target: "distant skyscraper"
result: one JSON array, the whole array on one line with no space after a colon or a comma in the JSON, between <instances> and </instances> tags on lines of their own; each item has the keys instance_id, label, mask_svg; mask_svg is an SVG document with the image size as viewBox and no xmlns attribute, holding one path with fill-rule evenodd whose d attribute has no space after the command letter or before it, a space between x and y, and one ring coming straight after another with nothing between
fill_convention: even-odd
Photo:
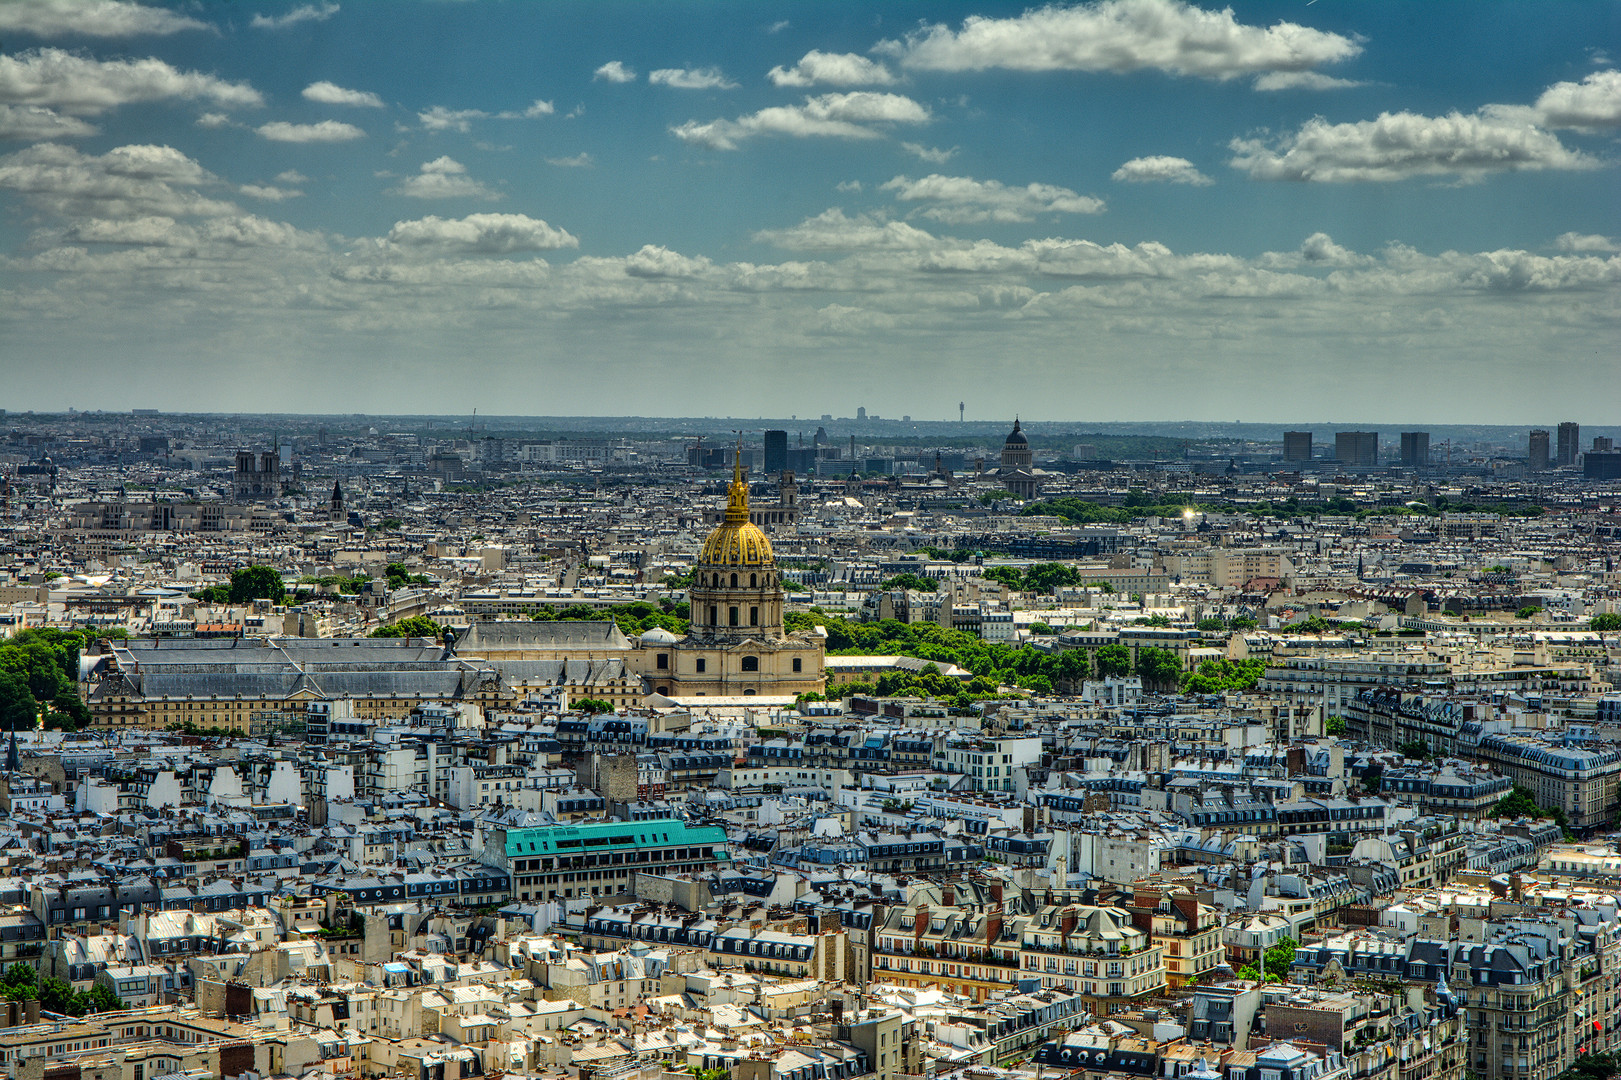
<instances>
[{"instance_id":1,"label":"distant skyscraper","mask_svg":"<svg viewBox=\"0 0 1621 1080\"><path fill-rule=\"evenodd\" d=\"M1557 464L1562 467L1575 464L1579 453L1580 425L1575 422L1561 422L1557 430Z\"/></svg>"},{"instance_id":2,"label":"distant skyscraper","mask_svg":"<svg viewBox=\"0 0 1621 1080\"><path fill-rule=\"evenodd\" d=\"M959 401L959 423L963 422L965 419L965 402Z\"/></svg>"},{"instance_id":3,"label":"distant skyscraper","mask_svg":"<svg viewBox=\"0 0 1621 1080\"><path fill-rule=\"evenodd\" d=\"M858 407L856 414L856 419L863 421L867 419L867 413L865 407Z\"/></svg>"},{"instance_id":4,"label":"distant skyscraper","mask_svg":"<svg viewBox=\"0 0 1621 1080\"><path fill-rule=\"evenodd\" d=\"M1529 468L1533 471L1543 471L1548 469L1550 460L1549 451L1550 442L1548 430L1535 429L1529 432L1528 450Z\"/></svg>"},{"instance_id":5,"label":"distant skyscraper","mask_svg":"<svg viewBox=\"0 0 1621 1080\"><path fill-rule=\"evenodd\" d=\"M1366 466L1378 465L1378 432L1350 431L1336 433L1335 440L1336 460L1343 464Z\"/></svg>"},{"instance_id":6,"label":"distant skyscraper","mask_svg":"<svg viewBox=\"0 0 1621 1080\"><path fill-rule=\"evenodd\" d=\"M1308 461L1312 458L1313 444L1313 433L1308 431L1286 431L1283 436L1283 455L1285 461Z\"/></svg>"},{"instance_id":7,"label":"distant skyscraper","mask_svg":"<svg viewBox=\"0 0 1621 1080\"><path fill-rule=\"evenodd\" d=\"M788 462L788 443L787 432L783 430L766 430L764 434L764 470L768 477L776 476L789 467Z\"/></svg>"},{"instance_id":8,"label":"distant skyscraper","mask_svg":"<svg viewBox=\"0 0 1621 1080\"><path fill-rule=\"evenodd\" d=\"M1429 463L1429 450L1430 436L1428 432L1402 432L1401 437L1401 464L1408 467L1421 468L1427 467Z\"/></svg>"},{"instance_id":9,"label":"distant skyscraper","mask_svg":"<svg viewBox=\"0 0 1621 1080\"><path fill-rule=\"evenodd\" d=\"M1610 452L1614 450L1614 441L1612 437L1598 436L1594 436L1592 446L1592 451L1602 453Z\"/></svg>"}]
</instances>

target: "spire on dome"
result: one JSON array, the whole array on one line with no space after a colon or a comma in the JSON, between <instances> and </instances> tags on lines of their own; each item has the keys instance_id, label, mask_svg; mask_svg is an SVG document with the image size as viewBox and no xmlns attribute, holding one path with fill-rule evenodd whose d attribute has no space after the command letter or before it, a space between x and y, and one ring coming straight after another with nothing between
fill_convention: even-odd
<instances>
[{"instance_id":1,"label":"spire on dome","mask_svg":"<svg viewBox=\"0 0 1621 1080\"><path fill-rule=\"evenodd\" d=\"M734 476L728 492L728 501L725 519L728 523L749 522L748 490L741 467L741 441L739 437L734 455Z\"/></svg>"}]
</instances>

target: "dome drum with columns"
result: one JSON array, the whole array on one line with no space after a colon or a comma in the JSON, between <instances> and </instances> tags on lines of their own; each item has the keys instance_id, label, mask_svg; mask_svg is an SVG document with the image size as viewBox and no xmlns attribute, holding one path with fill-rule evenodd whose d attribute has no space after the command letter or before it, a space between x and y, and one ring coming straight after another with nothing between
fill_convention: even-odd
<instances>
[{"instance_id":1,"label":"dome drum with columns","mask_svg":"<svg viewBox=\"0 0 1621 1080\"><path fill-rule=\"evenodd\" d=\"M693 568L693 582L687 593L690 623L688 635L672 643L639 641L640 668L652 691L669 697L791 696L825 689L824 650L820 639L810 634L785 634L783 617L785 597L769 538L750 518L747 486L739 464L735 464L724 519L708 536Z\"/></svg>"}]
</instances>

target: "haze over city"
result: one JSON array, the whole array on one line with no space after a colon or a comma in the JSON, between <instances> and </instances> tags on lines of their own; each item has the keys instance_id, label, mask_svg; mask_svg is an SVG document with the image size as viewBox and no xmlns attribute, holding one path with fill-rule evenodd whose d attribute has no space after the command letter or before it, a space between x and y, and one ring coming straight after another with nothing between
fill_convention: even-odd
<instances>
[{"instance_id":1,"label":"haze over city","mask_svg":"<svg viewBox=\"0 0 1621 1080\"><path fill-rule=\"evenodd\" d=\"M1222 9L1167 0L1114 0L1031 9L1018 4L175 4L38 0L0 4L0 358L10 408L316 412L743 415L840 414L857 398L878 414L947 420L967 396L980 417L1243 420L1342 414L1390 423L1550 424L1588 402L1621 400L1614 133L1621 120L1621 5L1241 3Z\"/></svg>"}]
</instances>

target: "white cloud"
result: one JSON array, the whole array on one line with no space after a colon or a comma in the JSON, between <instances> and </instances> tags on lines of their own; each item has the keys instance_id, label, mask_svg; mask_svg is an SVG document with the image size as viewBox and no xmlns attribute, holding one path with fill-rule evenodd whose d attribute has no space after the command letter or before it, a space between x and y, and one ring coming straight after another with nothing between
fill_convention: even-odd
<instances>
[{"instance_id":1,"label":"white cloud","mask_svg":"<svg viewBox=\"0 0 1621 1080\"><path fill-rule=\"evenodd\" d=\"M895 75L882 64L853 53L836 54L811 49L791 68L773 67L767 75L774 85L781 87L806 87L821 83L842 86L871 85L890 85L896 81Z\"/></svg>"},{"instance_id":2,"label":"white cloud","mask_svg":"<svg viewBox=\"0 0 1621 1080\"><path fill-rule=\"evenodd\" d=\"M300 190L293 188L283 188L270 185L243 184L238 189L243 195L263 201L274 202L280 202L295 198L302 197L304 193Z\"/></svg>"},{"instance_id":3,"label":"white cloud","mask_svg":"<svg viewBox=\"0 0 1621 1080\"><path fill-rule=\"evenodd\" d=\"M417 175L405 178L388 193L409 197L427 199L440 198L474 198L494 201L504 197L467 174L465 166L446 155L423 164Z\"/></svg>"},{"instance_id":4,"label":"white cloud","mask_svg":"<svg viewBox=\"0 0 1621 1080\"><path fill-rule=\"evenodd\" d=\"M224 215L238 212L231 203L201 196L195 189L216 186L220 181L194 160L169 146L131 145L117 147L100 156L88 155L69 147L47 143L29 147L0 159L0 188L17 192L36 207L66 217L124 218L147 216L175 217Z\"/></svg>"},{"instance_id":5,"label":"white cloud","mask_svg":"<svg viewBox=\"0 0 1621 1080\"><path fill-rule=\"evenodd\" d=\"M663 85L678 89L700 90L715 89L733 89L739 85L727 77L717 66L697 69L671 68L654 70L649 73L648 80L650 84Z\"/></svg>"},{"instance_id":6,"label":"white cloud","mask_svg":"<svg viewBox=\"0 0 1621 1080\"><path fill-rule=\"evenodd\" d=\"M262 106L262 95L245 83L232 83L201 73L181 71L156 58L102 61L51 47L13 55L0 55L0 104L47 106L74 115L95 115L125 104L173 99L207 99L222 107Z\"/></svg>"},{"instance_id":7,"label":"white cloud","mask_svg":"<svg viewBox=\"0 0 1621 1080\"><path fill-rule=\"evenodd\" d=\"M553 102L538 99L524 110L516 111L504 111L496 115L501 119L533 119L552 115L555 111Z\"/></svg>"},{"instance_id":8,"label":"white cloud","mask_svg":"<svg viewBox=\"0 0 1621 1080\"><path fill-rule=\"evenodd\" d=\"M228 114L215 112L206 112L199 115L195 122L196 127L212 130L216 130L232 126L236 124Z\"/></svg>"},{"instance_id":9,"label":"white cloud","mask_svg":"<svg viewBox=\"0 0 1621 1080\"><path fill-rule=\"evenodd\" d=\"M910 98L890 93L859 91L807 97L802 105L770 107L732 120L719 119L705 123L690 121L670 129L679 139L714 149L733 150L741 140L759 135L814 136L867 139L880 137L881 131L873 125L926 123L930 118L929 109Z\"/></svg>"},{"instance_id":10,"label":"white cloud","mask_svg":"<svg viewBox=\"0 0 1621 1080\"><path fill-rule=\"evenodd\" d=\"M395 223L387 237L389 243L402 247L441 253L454 252L503 255L521 252L577 248L579 243L576 237L543 221L520 214L480 213L457 219L444 219L434 216Z\"/></svg>"},{"instance_id":11,"label":"white cloud","mask_svg":"<svg viewBox=\"0 0 1621 1080\"><path fill-rule=\"evenodd\" d=\"M62 115L51 109L39 106L0 105L0 139L36 141L83 137L96 134L98 129L81 119Z\"/></svg>"},{"instance_id":12,"label":"white cloud","mask_svg":"<svg viewBox=\"0 0 1621 1080\"><path fill-rule=\"evenodd\" d=\"M295 185L308 183L310 179L296 170L289 169L279 173L274 179L279 183L289 185Z\"/></svg>"},{"instance_id":13,"label":"white cloud","mask_svg":"<svg viewBox=\"0 0 1621 1080\"><path fill-rule=\"evenodd\" d=\"M376 93L343 88L329 81L318 81L305 87L301 95L306 99L325 104L345 106L381 108L385 106L382 100Z\"/></svg>"},{"instance_id":14,"label":"white cloud","mask_svg":"<svg viewBox=\"0 0 1621 1080\"><path fill-rule=\"evenodd\" d=\"M711 263L706 257L688 257L662 246L649 244L624 259L624 271L628 276L646 278L687 278L699 276L709 270Z\"/></svg>"},{"instance_id":15,"label":"white cloud","mask_svg":"<svg viewBox=\"0 0 1621 1080\"><path fill-rule=\"evenodd\" d=\"M941 165L946 163L958 153L958 147L952 147L948 149L932 148L913 142L901 142L902 149L924 161L931 164Z\"/></svg>"},{"instance_id":16,"label":"white cloud","mask_svg":"<svg viewBox=\"0 0 1621 1080\"><path fill-rule=\"evenodd\" d=\"M0 33L22 33L43 38L70 36L113 38L140 36L164 36L183 31L212 29L208 24L166 9L150 7L124 0L22 0L18 2L0 4Z\"/></svg>"},{"instance_id":17,"label":"white cloud","mask_svg":"<svg viewBox=\"0 0 1621 1080\"><path fill-rule=\"evenodd\" d=\"M1406 112L1381 114L1376 120L1335 124L1318 117L1271 144L1261 139L1235 139L1229 144L1234 154L1230 164L1255 179L1332 182L1355 181L1395 181L1417 176L1455 176L1468 181L1499 171L1574 170L1598 167L1596 160L1562 145L1557 137L1522 117L1526 110L1489 106L1470 116L1455 112L1439 118Z\"/></svg>"},{"instance_id":18,"label":"white cloud","mask_svg":"<svg viewBox=\"0 0 1621 1080\"><path fill-rule=\"evenodd\" d=\"M920 251L937 247L941 242L930 233L904 222L884 220L865 214L849 217L839 208L831 208L819 215L787 229L758 231L753 238L758 242L767 243L792 250L833 251L879 250L884 251Z\"/></svg>"},{"instance_id":19,"label":"white cloud","mask_svg":"<svg viewBox=\"0 0 1621 1080\"><path fill-rule=\"evenodd\" d=\"M614 60L606 63L597 68L593 75L593 80L603 80L614 83L628 83L634 81L637 77L636 71L620 61Z\"/></svg>"},{"instance_id":20,"label":"white cloud","mask_svg":"<svg viewBox=\"0 0 1621 1080\"><path fill-rule=\"evenodd\" d=\"M1360 87L1367 84L1361 81L1334 77L1313 71L1288 71L1269 73L1258 77L1254 83L1254 89L1262 91L1277 91L1299 89L1319 91Z\"/></svg>"},{"instance_id":21,"label":"white cloud","mask_svg":"<svg viewBox=\"0 0 1621 1080\"><path fill-rule=\"evenodd\" d=\"M882 185L880 190L894 191L898 201L924 203L923 216L952 224L987 222L1005 223L1028 222L1040 214L1053 213L1091 214L1102 213L1106 206L1102 201L1059 186L1036 183L1012 188L994 180L981 181L968 177L954 177L933 174L916 180L900 175Z\"/></svg>"},{"instance_id":22,"label":"white cloud","mask_svg":"<svg viewBox=\"0 0 1621 1080\"><path fill-rule=\"evenodd\" d=\"M269 122L255 129L259 135L271 141L295 143L330 143L350 141L364 137L365 133L362 129L347 123L331 120L326 120L311 124L297 124L281 121Z\"/></svg>"},{"instance_id":23,"label":"white cloud","mask_svg":"<svg viewBox=\"0 0 1621 1080\"><path fill-rule=\"evenodd\" d=\"M304 4L281 15L273 16L257 14L251 19L250 26L259 29L277 30L311 21L319 22L328 20L341 9L337 3L326 2L319 4Z\"/></svg>"},{"instance_id":24,"label":"white cloud","mask_svg":"<svg viewBox=\"0 0 1621 1080\"><path fill-rule=\"evenodd\" d=\"M1127 161L1112 174L1113 180L1121 182L1168 182L1202 186L1214 183L1212 179L1202 173L1187 159L1171 156L1156 155L1137 158Z\"/></svg>"},{"instance_id":25,"label":"white cloud","mask_svg":"<svg viewBox=\"0 0 1621 1080\"><path fill-rule=\"evenodd\" d=\"M430 131L454 130L465 133L470 130L470 120L487 118L491 115L485 111L473 109L454 110L441 106L434 106L427 110L418 113L418 118L423 127Z\"/></svg>"},{"instance_id":26,"label":"white cloud","mask_svg":"<svg viewBox=\"0 0 1621 1080\"><path fill-rule=\"evenodd\" d=\"M464 134L470 130L472 120L485 119L517 120L524 119L534 119L554 114L555 109L551 101L537 100L523 110L508 110L493 114L484 110L474 109L453 110L443 106L434 106L417 114L419 121L426 130L433 131L453 130Z\"/></svg>"},{"instance_id":27,"label":"white cloud","mask_svg":"<svg viewBox=\"0 0 1621 1080\"><path fill-rule=\"evenodd\" d=\"M835 185L835 189L840 192L857 193L863 190L863 186L860 180L850 180L848 181L843 181Z\"/></svg>"},{"instance_id":28,"label":"white cloud","mask_svg":"<svg viewBox=\"0 0 1621 1080\"><path fill-rule=\"evenodd\" d=\"M1590 74L1579 83L1559 82L1548 88L1538 99L1534 107L1542 122L1549 127L1599 128L1621 126L1621 70L1607 70Z\"/></svg>"},{"instance_id":29,"label":"white cloud","mask_svg":"<svg viewBox=\"0 0 1621 1080\"><path fill-rule=\"evenodd\" d=\"M546 158L547 162L553 166L573 168L586 168L594 166L594 158L587 152L582 152L576 155L566 157Z\"/></svg>"},{"instance_id":30,"label":"white cloud","mask_svg":"<svg viewBox=\"0 0 1621 1080\"><path fill-rule=\"evenodd\" d=\"M1560 250L1568 252L1584 252L1613 253L1621 251L1621 243L1613 238L1597 234L1582 234L1571 231L1561 234L1556 241Z\"/></svg>"},{"instance_id":31,"label":"white cloud","mask_svg":"<svg viewBox=\"0 0 1621 1080\"><path fill-rule=\"evenodd\" d=\"M970 16L956 32L943 25L926 26L900 41L882 41L876 50L895 56L906 67L925 70L973 71L997 68L1024 71L1070 70L1120 73L1152 68L1172 74L1224 79L1277 71L1300 71L1353 58L1363 50L1352 38L1287 22L1264 28L1238 23L1231 9L1206 11L1176 0L1100 0L1072 6L1053 4L1007 18Z\"/></svg>"}]
</instances>

